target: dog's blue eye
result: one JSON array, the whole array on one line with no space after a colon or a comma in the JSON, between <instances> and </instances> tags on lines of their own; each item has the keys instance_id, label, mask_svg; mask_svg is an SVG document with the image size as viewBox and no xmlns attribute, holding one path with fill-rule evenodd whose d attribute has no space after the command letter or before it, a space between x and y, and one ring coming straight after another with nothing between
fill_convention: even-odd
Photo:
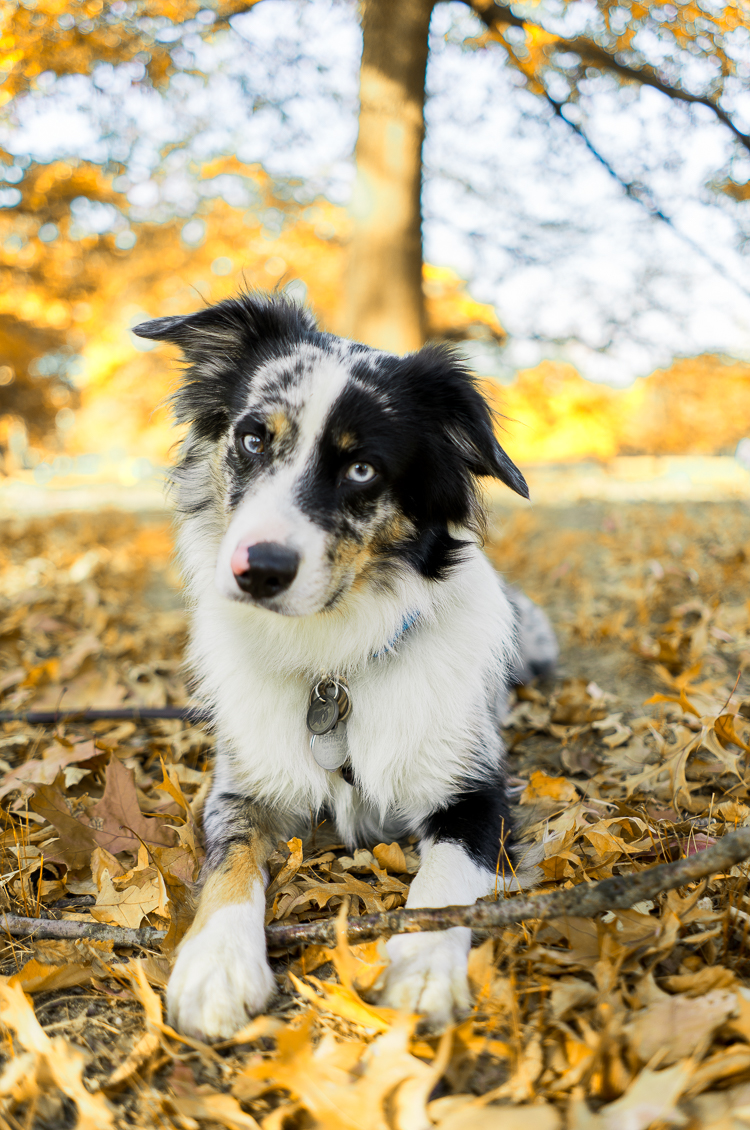
<instances>
[{"instance_id":1,"label":"dog's blue eye","mask_svg":"<svg viewBox=\"0 0 750 1130\"><path fill-rule=\"evenodd\" d=\"M260 436L250 433L246 433L241 436L241 444L244 451L249 454L254 455L262 454L266 448L263 440Z\"/></svg>"},{"instance_id":2,"label":"dog's blue eye","mask_svg":"<svg viewBox=\"0 0 750 1130\"><path fill-rule=\"evenodd\" d=\"M362 462L357 462L349 466L344 477L350 481L361 484L370 482L376 476L376 472L373 466L368 463Z\"/></svg>"}]
</instances>

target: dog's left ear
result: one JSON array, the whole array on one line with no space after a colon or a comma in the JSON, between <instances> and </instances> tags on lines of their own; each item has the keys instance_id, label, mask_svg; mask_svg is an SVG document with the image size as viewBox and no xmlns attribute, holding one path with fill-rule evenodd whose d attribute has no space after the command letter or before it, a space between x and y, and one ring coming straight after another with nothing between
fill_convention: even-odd
<instances>
[{"instance_id":1,"label":"dog's left ear","mask_svg":"<svg viewBox=\"0 0 750 1130\"><path fill-rule=\"evenodd\" d=\"M445 428L448 439L459 451L472 475L497 478L522 497L529 499L529 491L524 476L511 460L495 438L492 412L487 402L478 390L474 379L470 373L454 364L454 373L460 382L451 399L450 409L446 414L448 422Z\"/></svg>"},{"instance_id":2,"label":"dog's left ear","mask_svg":"<svg viewBox=\"0 0 750 1130\"><path fill-rule=\"evenodd\" d=\"M253 342L273 339L303 336L317 329L312 313L283 296L248 292L191 314L180 316L162 317L134 326L132 332L140 337L173 343L179 346L188 360L193 362L213 353L218 347L231 352Z\"/></svg>"}]
</instances>

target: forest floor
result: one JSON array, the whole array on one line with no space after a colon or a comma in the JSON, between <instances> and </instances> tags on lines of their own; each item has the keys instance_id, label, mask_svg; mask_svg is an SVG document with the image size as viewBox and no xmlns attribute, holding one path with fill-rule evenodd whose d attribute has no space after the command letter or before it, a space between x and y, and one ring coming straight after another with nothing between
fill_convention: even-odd
<instances>
[{"instance_id":1,"label":"forest floor","mask_svg":"<svg viewBox=\"0 0 750 1130\"><path fill-rule=\"evenodd\" d=\"M153 950L123 949L106 942L2 939L0 922L0 1128L212 1127L276 1130L420 1130L436 1125L445 1130L646 1130L650 1125L739 1130L750 1122L750 903L747 866L598 918L526 922L476 940L469 966L476 1001L471 1014L442 1036L421 1032L416 1019L378 1008L371 991L384 967L383 942L273 954L279 993L272 1009L231 1040L211 1047L174 1034L162 1014L163 991L175 946L190 920L190 891L201 861L199 818L209 779L213 741L199 728L175 721L103 722L43 728L19 722L0 724L0 909L13 914L161 928L168 934ZM630 872L706 848L750 817L750 509L742 503L591 504L494 512L487 549L497 567L549 610L561 638L561 664L555 682L512 695L506 732L509 765L527 841L536 845L540 888L564 887ZM186 631L167 517L109 512L10 520L0 524L0 710L184 704L188 698L180 666ZM302 922L335 915L345 900L350 916L401 906L417 863L413 843L372 845L350 857L343 847L321 850L290 840L273 856L268 921Z\"/></svg>"}]
</instances>

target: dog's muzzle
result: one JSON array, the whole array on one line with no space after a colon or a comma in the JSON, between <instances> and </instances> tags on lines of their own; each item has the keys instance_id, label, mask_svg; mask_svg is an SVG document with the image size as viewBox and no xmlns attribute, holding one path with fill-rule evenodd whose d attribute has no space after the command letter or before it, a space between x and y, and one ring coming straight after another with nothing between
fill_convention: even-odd
<instances>
[{"instance_id":1,"label":"dog's muzzle","mask_svg":"<svg viewBox=\"0 0 750 1130\"><path fill-rule=\"evenodd\" d=\"M240 589L256 600L261 601L272 599L288 589L296 577L301 558L297 552L285 546L269 541L248 546L238 546L231 558L231 568Z\"/></svg>"}]
</instances>

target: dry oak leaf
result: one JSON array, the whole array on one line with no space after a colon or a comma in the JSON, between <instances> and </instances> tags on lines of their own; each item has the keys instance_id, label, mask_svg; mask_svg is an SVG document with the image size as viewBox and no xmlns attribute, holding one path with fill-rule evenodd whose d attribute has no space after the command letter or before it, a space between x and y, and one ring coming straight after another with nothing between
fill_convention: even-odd
<instances>
[{"instance_id":1,"label":"dry oak leaf","mask_svg":"<svg viewBox=\"0 0 750 1130\"><path fill-rule=\"evenodd\" d=\"M10 978L9 984L21 987L26 993L47 992L85 984L91 981L92 977L101 975L102 971L99 962L95 967L90 963L85 964L74 962L61 965L42 962L32 957L21 969Z\"/></svg>"},{"instance_id":2,"label":"dry oak leaf","mask_svg":"<svg viewBox=\"0 0 750 1130\"><path fill-rule=\"evenodd\" d=\"M98 922L109 923L125 927L138 928L144 917L157 909L163 900L157 869L149 869L151 874L142 886L130 885L120 892L115 888L106 869L103 874L101 887L95 906L91 908L91 917Z\"/></svg>"},{"instance_id":3,"label":"dry oak leaf","mask_svg":"<svg viewBox=\"0 0 750 1130\"><path fill-rule=\"evenodd\" d=\"M249 1114L243 1111L238 1101L232 1095L211 1090L205 1091L201 1090L193 1095L170 1098L167 1103L182 1118L221 1125L229 1130L261 1130L258 1122Z\"/></svg>"},{"instance_id":4,"label":"dry oak leaf","mask_svg":"<svg viewBox=\"0 0 750 1130\"><path fill-rule=\"evenodd\" d=\"M737 1009L737 998L735 993L724 990L715 990L702 996L692 998L683 996L665 997L636 1013L634 1018L623 1030L634 1052L643 1063L648 1063L657 1053L661 1053L660 1065L668 1066L693 1054L700 1046L708 1043L713 1034Z\"/></svg>"},{"instance_id":5,"label":"dry oak leaf","mask_svg":"<svg viewBox=\"0 0 750 1130\"><path fill-rule=\"evenodd\" d=\"M137 853L141 841L168 847L173 846L177 838L175 829L161 820L144 817L139 808L133 772L125 768L117 758L111 757L106 769L105 788L103 797L79 818L72 815L66 798L53 786L38 786L29 806L56 828L59 838L50 849L76 871L88 865L92 852L97 846L106 848L113 855L125 850Z\"/></svg>"},{"instance_id":6,"label":"dry oak leaf","mask_svg":"<svg viewBox=\"0 0 750 1130\"><path fill-rule=\"evenodd\" d=\"M697 971L673 975L665 978L663 984L673 993L682 993L689 997L700 997L714 990L722 990L735 989L739 987L736 975L730 970L722 966L707 966Z\"/></svg>"},{"instance_id":7,"label":"dry oak leaf","mask_svg":"<svg viewBox=\"0 0 750 1130\"><path fill-rule=\"evenodd\" d=\"M433 1124L426 1111L427 1098L446 1067L450 1048L450 1032L443 1037L433 1063L428 1065L410 1053L409 1044L416 1018L395 1017L395 1025L367 1045L363 1041L351 1040L339 1043L328 1033L315 1048L312 1042L313 1012L304 1017L298 1028L287 1027L277 1035L277 1053L269 1058L255 1057L243 1070L233 1088L233 1094L239 1098L258 1094L257 1083L263 1083L266 1089L286 1088L325 1130L414 1130L430 1130Z\"/></svg>"},{"instance_id":8,"label":"dry oak leaf","mask_svg":"<svg viewBox=\"0 0 750 1130\"><path fill-rule=\"evenodd\" d=\"M375 890L368 884L360 880L354 879L349 873L336 877L342 881L323 884L305 878L303 890L285 909L287 914L298 913L313 900L321 910L334 897L346 898L348 896L358 898L364 903L367 913L380 913L385 909Z\"/></svg>"},{"instance_id":9,"label":"dry oak leaf","mask_svg":"<svg viewBox=\"0 0 750 1130\"><path fill-rule=\"evenodd\" d=\"M568 1111L568 1130L646 1130L654 1123L661 1123L683 1125L685 1121L684 1117L675 1105L691 1083L692 1065L688 1060L661 1071L655 1071L645 1068L635 1078L621 1097L615 1101L603 1107L595 1115L591 1112L582 1096L574 1096Z\"/></svg>"},{"instance_id":10,"label":"dry oak leaf","mask_svg":"<svg viewBox=\"0 0 750 1130\"><path fill-rule=\"evenodd\" d=\"M36 785L52 785L60 771L73 764L84 763L102 755L95 747L92 739L69 746L57 742L46 750L42 758L29 760L5 774L0 785L0 798L12 791L26 786L30 788Z\"/></svg>"},{"instance_id":11,"label":"dry oak leaf","mask_svg":"<svg viewBox=\"0 0 750 1130\"><path fill-rule=\"evenodd\" d=\"M177 837L175 829L162 820L144 817L138 804L133 771L125 768L116 757L111 757L106 773L104 794L101 799L89 812L89 819L97 834L97 842L113 854L126 850L137 852L140 842L168 847L174 845Z\"/></svg>"},{"instance_id":12,"label":"dry oak leaf","mask_svg":"<svg viewBox=\"0 0 750 1130\"><path fill-rule=\"evenodd\" d=\"M288 975L296 991L311 1004L319 1009L330 1012L348 1021L358 1024L367 1029L382 1032L387 1031L394 1022L398 1014L396 1010L385 1008L378 1008L363 1001L353 988L331 982L323 982L309 975L308 980L320 991L320 995L290 972Z\"/></svg>"},{"instance_id":13,"label":"dry oak leaf","mask_svg":"<svg viewBox=\"0 0 750 1130\"><path fill-rule=\"evenodd\" d=\"M60 1037L51 1039L40 1026L30 1002L18 985L12 985L3 978L0 982L0 1020L16 1032L19 1042L30 1054L10 1061L0 1077L0 1095L24 1093L30 1097L53 1084L74 1102L78 1110L77 1130L114 1130L113 1115L103 1095L90 1093L85 1087L82 1077L86 1062L84 1054ZM20 1078L19 1065L26 1078Z\"/></svg>"}]
</instances>

